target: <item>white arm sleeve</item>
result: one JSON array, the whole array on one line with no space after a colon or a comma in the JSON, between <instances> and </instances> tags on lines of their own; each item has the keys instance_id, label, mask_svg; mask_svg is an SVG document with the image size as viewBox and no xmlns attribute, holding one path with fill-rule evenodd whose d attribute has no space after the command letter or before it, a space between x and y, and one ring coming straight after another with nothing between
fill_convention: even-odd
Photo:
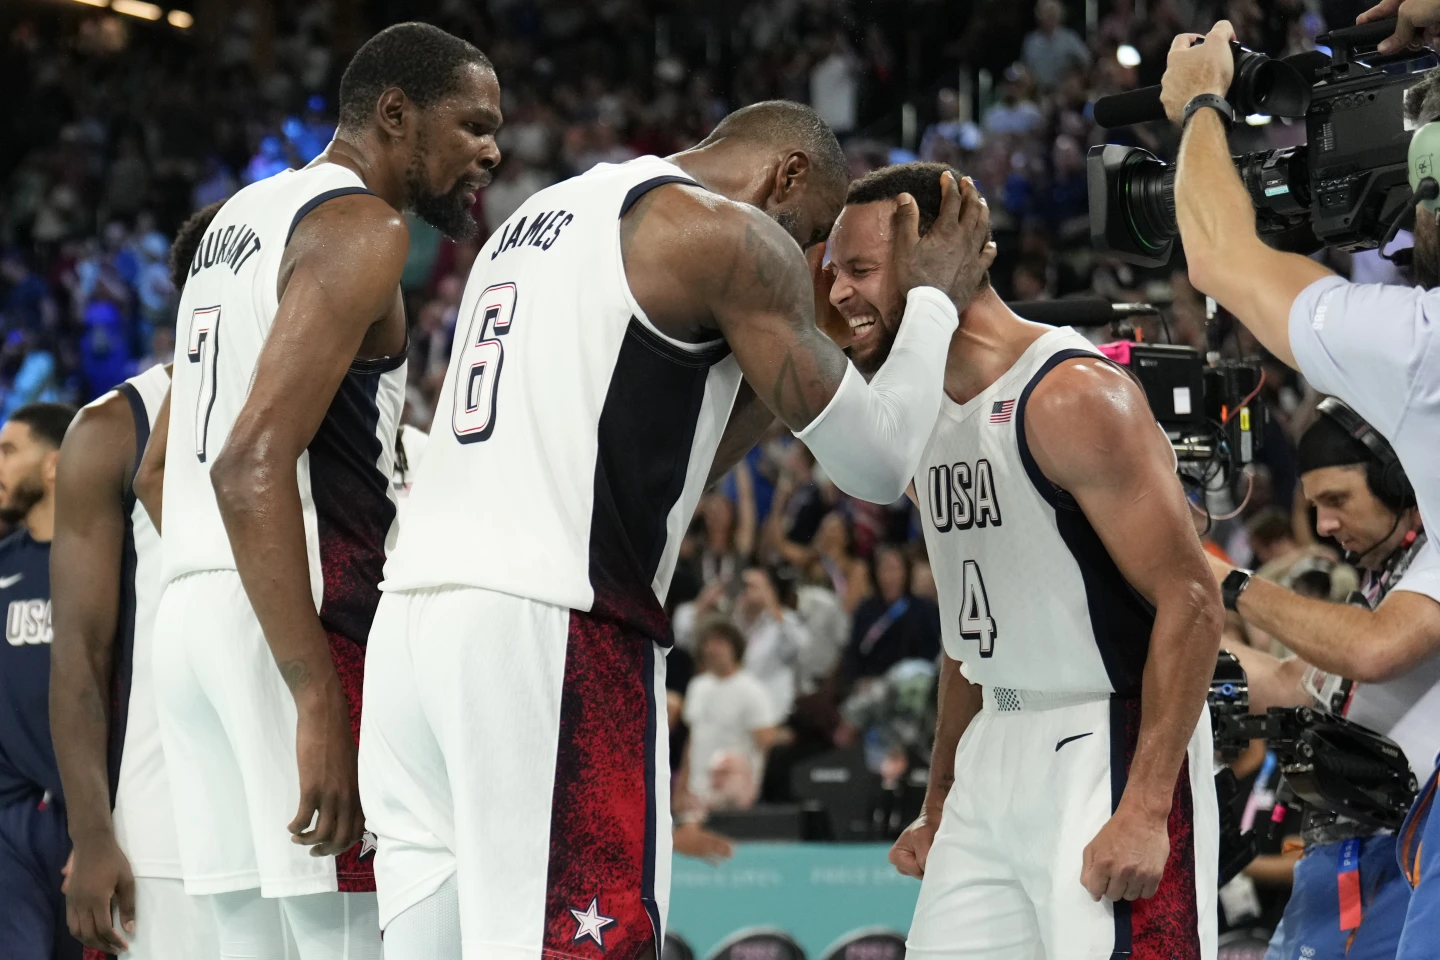
<instances>
[{"instance_id":1,"label":"white arm sleeve","mask_svg":"<svg viewBox=\"0 0 1440 960\"><path fill-rule=\"evenodd\" d=\"M945 294L933 287L916 287L909 292L904 316L889 357L868 385L853 364L849 365L841 384L825 409L796 437L807 446L839 489L852 496L879 504L890 504L905 494L935 423L941 403L944 369L950 340L959 323L955 306Z\"/></svg>"}]
</instances>

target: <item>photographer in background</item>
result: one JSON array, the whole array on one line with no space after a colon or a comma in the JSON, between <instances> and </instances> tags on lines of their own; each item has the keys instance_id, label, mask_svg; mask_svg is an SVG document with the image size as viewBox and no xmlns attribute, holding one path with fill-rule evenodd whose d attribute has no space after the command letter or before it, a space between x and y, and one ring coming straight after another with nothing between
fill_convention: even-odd
<instances>
[{"instance_id":1,"label":"photographer in background","mask_svg":"<svg viewBox=\"0 0 1440 960\"><path fill-rule=\"evenodd\" d=\"M1221 20L1205 37L1183 33L1174 39L1162 85L1162 102L1169 117L1183 128L1175 181L1176 215L1192 284L1235 315L1272 354L1299 371L1317 390L1340 397L1388 440L1412 479L1421 516L1440 517L1440 338L1433 329L1440 316L1440 278L1440 236L1434 212L1416 203L1414 271L1419 288L1350 283L1309 258L1268 248L1258 236L1250 197L1232 163L1226 137L1234 111L1224 99L1234 73L1231 24ZM1401 859L1416 890L1398 959L1440 956L1440 817L1427 817L1437 778L1425 785L1401 837ZM1407 120L1416 125L1440 118L1440 85L1433 71L1408 91L1405 102ZM1435 759L1415 757L1417 767Z\"/></svg>"},{"instance_id":2,"label":"photographer in background","mask_svg":"<svg viewBox=\"0 0 1440 960\"><path fill-rule=\"evenodd\" d=\"M1211 558L1227 606L1298 653L1285 661L1237 644L1229 647L1247 672L1252 713L1274 706L1309 706L1344 717L1398 742L1422 777L1440 747L1440 551L1427 541L1410 485L1388 445L1342 402L1330 397L1320 403L1320 416L1300 438L1296 459L1305 498L1315 507L1317 533L1335 538L1364 573L1361 589L1347 606L1304 597ZM1295 869L1293 893L1267 955L1270 960L1299 960L1305 947L1316 951L1303 957L1389 960L1396 954L1412 893L1396 861L1396 837L1324 811L1307 808L1302 830L1307 850ZM1345 912L1337 887L1341 863L1348 858L1359 863L1358 911Z\"/></svg>"}]
</instances>

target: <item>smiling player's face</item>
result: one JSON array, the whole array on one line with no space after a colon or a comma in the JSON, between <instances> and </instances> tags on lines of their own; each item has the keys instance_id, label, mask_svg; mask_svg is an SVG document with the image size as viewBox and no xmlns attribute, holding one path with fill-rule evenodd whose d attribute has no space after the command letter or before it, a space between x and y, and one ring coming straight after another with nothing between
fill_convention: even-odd
<instances>
[{"instance_id":1,"label":"smiling player's face","mask_svg":"<svg viewBox=\"0 0 1440 960\"><path fill-rule=\"evenodd\" d=\"M830 240L830 268L836 276L830 292L830 301L849 325L850 341L847 350L858 370L868 378L876 372L888 356L903 317L905 300L899 289L893 268L892 220L896 205L893 200L846 206L836 222Z\"/></svg>"}]
</instances>

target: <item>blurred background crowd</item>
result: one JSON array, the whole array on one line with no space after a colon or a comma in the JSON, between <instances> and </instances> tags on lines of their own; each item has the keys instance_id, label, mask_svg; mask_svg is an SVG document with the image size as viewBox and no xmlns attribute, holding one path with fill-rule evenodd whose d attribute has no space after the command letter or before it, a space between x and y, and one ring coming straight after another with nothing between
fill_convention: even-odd
<instances>
[{"instance_id":1,"label":"blurred background crowd","mask_svg":"<svg viewBox=\"0 0 1440 960\"><path fill-rule=\"evenodd\" d=\"M733 107L781 97L811 103L839 134L855 175L911 158L949 162L974 177L989 200L1000 255L992 274L1003 297L1030 300L1086 293L1161 305L1162 316L1141 326L1141 336L1250 355L1260 348L1222 316L1210 324L1181 262L1141 271L1094 252L1088 236L1085 151L1108 139L1173 155L1175 132L1164 123L1104 132L1091 119L1096 97L1158 82L1174 35L1227 16L1248 46L1279 56L1310 48L1327 26L1348 24L1367 4L1350 0L813 0L401 0L193 3L181 15L127 0L132 17L76 0L6 0L0 21L0 311L0 417L34 399L86 400L175 351L174 293L166 273L169 236L191 211L319 154L332 136L338 76L353 49L378 27L404 19L426 19L477 43L493 60L504 87L503 165L477 202L481 236L454 244L413 218L403 289L412 326L407 421L425 429L446 368L465 276L485 237L537 189L601 163L675 151L700 139ZM844 749L899 794L928 761L940 627L934 587L909 501L880 507L843 496L790 436L777 430L709 495L695 518L670 598L678 642L670 673L682 807L726 811L793 797L793 771L809 758ZM1313 397L1294 373L1270 363L1265 388L1275 419L1245 504L1225 521L1197 520L1210 548L1319 593L1344 592L1345 577L1315 545L1294 494L1293 441L1312 416ZM1303 141L1304 128L1275 121L1238 126L1232 145L1236 153ZM1336 268L1382 280L1386 264L1367 254L1341 263ZM903 811L872 810L870 828L877 837L898 829Z\"/></svg>"}]
</instances>

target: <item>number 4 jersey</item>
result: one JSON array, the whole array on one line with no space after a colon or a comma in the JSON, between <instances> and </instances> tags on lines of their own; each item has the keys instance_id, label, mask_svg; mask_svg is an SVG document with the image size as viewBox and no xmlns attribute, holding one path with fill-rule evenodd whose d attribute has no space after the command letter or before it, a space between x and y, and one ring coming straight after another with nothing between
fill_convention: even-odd
<instances>
[{"instance_id":1,"label":"number 4 jersey","mask_svg":"<svg viewBox=\"0 0 1440 960\"><path fill-rule=\"evenodd\" d=\"M649 190L692 181L679 167L650 156L619 165L605 164L533 195L489 239L476 259L460 307L452 356L425 454L406 505L405 524L386 568L385 591L459 585L488 589L600 615L668 643L669 627L660 605L740 383L740 370L725 341L681 344L651 325L629 288L620 244L621 215Z\"/></svg>"},{"instance_id":2,"label":"number 4 jersey","mask_svg":"<svg viewBox=\"0 0 1440 960\"><path fill-rule=\"evenodd\" d=\"M278 307L278 278L285 248L299 222L322 203L345 195L368 192L357 174L337 164L323 163L298 171L288 171L240 190L216 214L191 264L179 308L165 479L163 582L197 571L235 569L235 562L211 484L210 472L246 400L261 351L272 328ZM396 508L391 489L396 432L405 394L404 355L392 359L355 361L342 382L316 434L297 464L313 594L324 626L360 644L366 641L375 609L387 542L393 532Z\"/></svg>"},{"instance_id":3,"label":"number 4 jersey","mask_svg":"<svg viewBox=\"0 0 1440 960\"><path fill-rule=\"evenodd\" d=\"M1033 389L1053 368L1071 358L1099 356L1089 342L1069 328L1058 328L1039 337L1004 375L968 403L958 405L946 396L914 481L928 555L939 590L944 647L969 680L986 686L1043 692L1139 694L1154 611L1123 577L1073 498L1042 475L1027 445L1024 425L1027 403Z\"/></svg>"}]
</instances>

